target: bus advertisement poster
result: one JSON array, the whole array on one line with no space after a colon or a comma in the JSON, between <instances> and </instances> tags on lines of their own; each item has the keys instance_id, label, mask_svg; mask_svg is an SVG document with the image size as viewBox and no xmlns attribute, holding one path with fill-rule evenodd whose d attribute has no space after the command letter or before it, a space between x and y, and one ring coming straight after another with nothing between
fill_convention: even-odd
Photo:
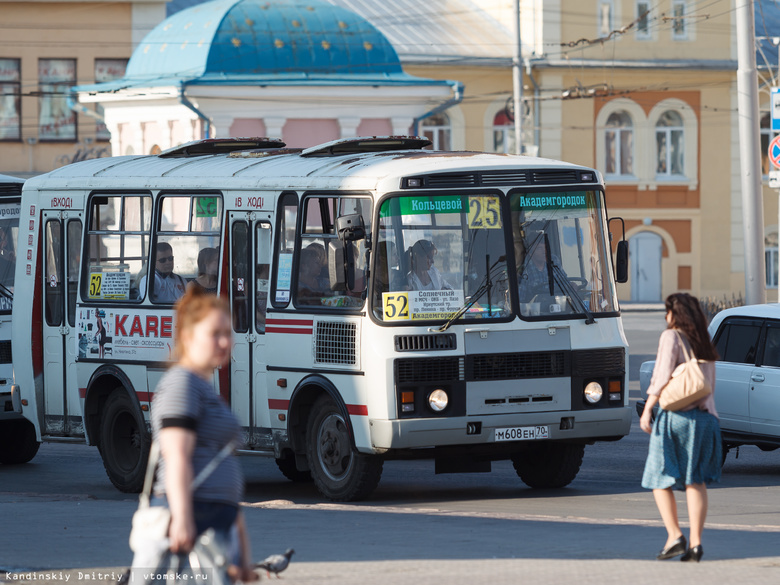
<instances>
[{"instance_id":1,"label":"bus advertisement poster","mask_svg":"<svg viewBox=\"0 0 780 585\"><path fill-rule=\"evenodd\" d=\"M172 357L174 319L172 313L166 314L129 309L106 309L82 308L78 311L76 327L78 332L77 341L77 348L79 359L100 359L109 358L113 360L164 362Z\"/></svg>"}]
</instances>

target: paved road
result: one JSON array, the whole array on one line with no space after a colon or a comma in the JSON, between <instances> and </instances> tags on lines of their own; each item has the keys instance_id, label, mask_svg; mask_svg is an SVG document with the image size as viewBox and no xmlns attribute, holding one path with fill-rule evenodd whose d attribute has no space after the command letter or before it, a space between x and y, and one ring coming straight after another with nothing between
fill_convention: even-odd
<instances>
[{"instance_id":1,"label":"paved road","mask_svg":"<svg viewBox=\"0 0 780 585\"><path fill-rule=\"evenodd\" d=\"M710 491L710 513L705 539L705 561L697 565L652 560L666 537L650 494L638 487L647 446L636 417L632 433L619 442L588 447L580 474L568 489L535 491L522 485L508 462L496 463L491 474L433 475L433 461L387 462L380 486L368 501L356 504L322 503L310 484L291 484L280 475L272 461L260 458L242 458L248 482L245 506L255 558L293 546L297 552L285 577L286 584L445 583L589 583L642 584L703 582L716 583L778 583L780 574L780 455L747 448L726 462L722 483ZM45 444L31 464L0 469L0 581L19 582L16 577L41 577L24 573L32 568L83 582L105 583L131 560L126 540L136 499L115 491L104 474L97 450L77 445ZM625 320L631 351L630 373L633 400L638 394L637 370L642 360L653 356L664 315L657 313L628 313ZM30 583L49 582L33 578Z\"/></svg>"}]
</instances>

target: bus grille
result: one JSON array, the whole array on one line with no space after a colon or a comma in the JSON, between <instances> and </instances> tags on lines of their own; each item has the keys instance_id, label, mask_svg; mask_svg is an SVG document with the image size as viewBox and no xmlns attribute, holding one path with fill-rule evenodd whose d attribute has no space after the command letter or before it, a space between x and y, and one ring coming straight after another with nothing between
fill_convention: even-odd
<instances>
[{"instance_id":1,"label":"bus grille","mask_svg":"<svg viewBox=\"0 0 780 585\"><path fill-rule=\"evenodd\" d=\"M572 375L578 377L589 377L609 375L623 375L625 372L625 352L624 348L608 348L610 349L587 350L576 351L572 352Z\"/></svg>"},{"instance_id":2,"label":"bus grille","mask_svg":"<svg viewBox=\"0 0 780 585\"><path fill-rule=\"evenodd\" d=\"M320 364L356 365L357 331L356 324L349 322L321 322L317 322L314 343L314 362Z\"/></svg>"},{"instance_id":3,"label":"bus grille","mask_svg":"<svg viewBox=\"0 0 780 585\"><path fill-rule=\"evenodd\" d=\"M555 171L534 171L532 174L534 184L540 184L574 183L577 182L577 174L576 170L557 170Z\"/></svg>"},{"instance_id":4,"label":"bus grille","mask_svg":"<svg viewBox=\"0 0 780 585\"><path fill-rule=\"evenodd\" d=\"M481 354L469 356L467 368L467 380L472 381L504 380L568 376L566 358L567 352L561 351L557 352L517 353L495 354Z\"/></svg>"},{"instance_id":5,"label":"bus grille","mask_svg":"<svg viewBox=\"0 0 780 585\"><path fill-rule=\"evenodd\" d=\"M452 350L456 349L457 345L455 334L449 333L444 334L422 335L403 335L395 336L395 350L399 352L410 351Z\"/></svg>"},{"instance_id":6,"label":"bus grille","mask_svg":"<svg viewBox=\"0 0 780 585\"><path fill-rule=\"evenodd\" d=\"M464 379L463 357L443 357L441 358L399 359L395 361L396 374L395 378L397 384L442 382L456 381Z\"/></svg>"}]
</instances>

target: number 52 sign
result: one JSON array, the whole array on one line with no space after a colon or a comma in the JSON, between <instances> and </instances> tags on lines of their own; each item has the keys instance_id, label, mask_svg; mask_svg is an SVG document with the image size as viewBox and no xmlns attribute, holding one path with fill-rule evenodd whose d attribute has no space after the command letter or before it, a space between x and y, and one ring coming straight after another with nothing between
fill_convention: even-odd
<instances>
[{"instance_id":1,"label":"number 52 sign","mask_svg":"<svg viewBox=\"0 0 780 585\"><path fill-rule=\"evenodd\" d=\"M397 321L410 319L408 293L404 292L399 292L395 293L383 293L383 297L384 321Z\"/></svg>"}]
</instances>

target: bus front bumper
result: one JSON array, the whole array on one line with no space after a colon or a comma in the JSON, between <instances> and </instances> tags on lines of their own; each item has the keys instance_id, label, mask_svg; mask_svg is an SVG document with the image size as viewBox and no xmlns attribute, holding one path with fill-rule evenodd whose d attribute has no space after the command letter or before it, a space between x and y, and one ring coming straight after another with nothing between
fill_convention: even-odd
<instances>
[{"instance_id":1,"label":"bus front bumper","mask_svg":"<svg viewBox=\"0 0 780 585\"><path fill-rule=\"evenodd\" d=\"M387 450L449 446L454 445L483 445L493 443L505 443L509 441L497 441L496 429L502 430L505 436L518 436L521 432L507 433L507 429L525 429L545 426L548 440L579 441L616 440L629 433L632 416L630 406L616 408L582 411L495 415L476 417L429 418L401 420L370 420L370 434L373 449L382 452Z\"/></svg>"}]
</instances>

